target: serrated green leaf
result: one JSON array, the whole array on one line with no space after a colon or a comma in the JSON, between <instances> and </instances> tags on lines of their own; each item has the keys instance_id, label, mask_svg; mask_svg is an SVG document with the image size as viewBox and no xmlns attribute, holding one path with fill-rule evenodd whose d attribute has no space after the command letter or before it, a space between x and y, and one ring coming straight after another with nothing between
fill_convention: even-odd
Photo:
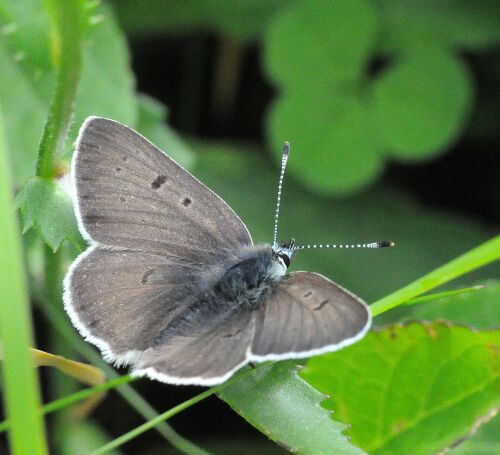
<instances>
[{"instance_id":1,"label":"serrated green leaf","mask_svg":"<svg viewBox=\"0 0 500 455\"><path fill-rule=\"evenodd\" d=\"M373 181L382 169L382 147L378 147L371 128L371 119L364 103L354 97L344 96L337 92L326 93L322 96L306 96L302 93L294 92L276 102L270 114L269 125L272 147L277 160L281 160L281 150L284 140L290 141L293 159L289 161L289 170L309 187L321 193L347 193L355 191Z\"/></svg>"},{"instance_id":2,"label":"serrated green leaf","mask_svg":"<svg viewBox=\"0 0 500 455\"><path fill-rule=\"evenodd\" d=\"M498 356L500 337L500 331L478 332L465 327L439 323L413 323L408 325L395 325L370 333L359 343L336 353L310 359L300 375L320 391L332 396L323 403L327 408L335 410L334 419L352 424L349 432L353 442L372 454L410 454L414 455L435 453L448 447L467 434L484 416L490 416L500 404L500 398L497 391L500 375Z\"/></svg>"},{"instance_id":3,"label":"serrated green leaf","mask_svg":"<svg viewBox=\"0 0 500 455\"><path fill-rule=\"evenodd\" d=\"M472 97L472 84L467 69L461 61L436 48L430 48L404 59L384 72L376 81L373 88L373 108L377 126L377 132L388 149L399 157L407 159L415 159L427 157L445 148L455 139L463 127L469 114Z\"/></svg>"},{"instance_id":4,"label":"serrated green leaf","mask_svg":"<svg viewBox=\"0 0 500 455\"><path fill-rule=\"evenodd\" d=\"M283 445L293 452L302 453L310 455L321 454L364 454L362 450L350 444L343 433L347 426L331 419L328 411L320 406L320 402L326 397L310 386L297 375L297 367L294 362L281 362L259 367L255 372L224 388L218 395L253 425L273 440Z\"/></svg>"},{"instance_id":5,"label":"serrated green leaf","mask_svg":"<svg viewBox=\"0 0 500 455\"><path fill-rule=\"evenodd\" d=\"M457 323L465 324L480 329L492 328L500 325L500 315L499 311L500 293L500 280L489 280L479 283L486 286L482 289L472 292L434 300L417 305L409 310L407 318L412 319L424 319L428 320L445 319Z\"/></svg>"},{"instance_id":6,"label":"serrated green leaf","mask_svg":"<svg viewBox=\"0 0 500 455\"><path fill-rule=\"evenodd\" d=\"M24 226L33 226L37 231L45 242L51 247L54 252L58 250L63 241L67 240L74 244L77 248L82 249L85 244L79 232L75 216L72 202L70 197L65 191L61 184L55 181L34 177L23 188L17 196L17 204L21 211Z\"/></svg>"},{"instance_id":7,"label":"serrated green leaf","mask_svg":"<svg viewBox=\"0 0 500 455\"><path fill-rule=\"evenodd\" d=\"M282 14L278 15L276 19L270 26L266 41L266 52L265 56L267 69L272 78L288 87L299 88L309 84L331 85L335 83L345 83L360 79L366 67L377 29L377 17L372 3L365 0L337 1L322 0L302 0Z\"/></svg>"}]
</instances>

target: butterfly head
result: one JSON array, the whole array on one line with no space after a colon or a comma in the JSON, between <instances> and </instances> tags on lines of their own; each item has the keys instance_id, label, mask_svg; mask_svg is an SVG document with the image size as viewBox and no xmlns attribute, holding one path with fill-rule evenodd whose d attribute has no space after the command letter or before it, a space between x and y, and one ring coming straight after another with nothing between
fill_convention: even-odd
<instances>
[{"instance_id":1,"label":"butterfly head","mask_svg":"<svg viewBox=\"0 0 500 455\"><path fill-rule=\"evenodd\" d=\"M289 241L273 245L273 250L276 255L277 260L285 267L285 271L289 267L294 255L295 249L295 241L293 238Z\"/></svg>"}]
</instances>

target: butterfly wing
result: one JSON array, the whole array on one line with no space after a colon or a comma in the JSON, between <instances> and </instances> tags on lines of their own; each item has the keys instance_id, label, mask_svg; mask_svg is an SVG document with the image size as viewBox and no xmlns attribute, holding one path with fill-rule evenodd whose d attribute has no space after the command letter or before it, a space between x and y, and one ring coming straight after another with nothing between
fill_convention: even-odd
<instances>
[{"instance_id":1,"label":"butterfly wing","mask_svg":"<svg viewBox=\"0 0 500 455\"><path fill-rule=\"evenodd\" d=\"M259 361L309 357L309 356L337 350L355 342L364 336L371 323L371 316L368 306L360 299L320 274L308 272L297 272L287 275L277 287L268 295L256 314L255 325L255 332L249 355L250 360Z\"/></svg>"},{"instance_id":2,"label":"butterfly wing","mask_svg":"<svg viewBox=\"0 0 500 455\"><path fill-rule=\"evenodd\" d=\"M72 176L76 192L75 210L82 234L91 241L91 246L75 260L65 278L65 307L74 324L86 339L99 347L107 360L123 364L133 362L139 355L178 312L188 307L202 284L202 272L218 273L214 264L219 259L231 260L231 252L252 243L250 235L242 222L223 200L144 138L125 126L110 120L92 117L82 125L72 165Z\"/></svg>"},{"instance_id":3,"label":"butterfly wing","mask_svg":"<svg viewBox=\"0 0 500 455\"><path fill-rule=\"evenodd\" d=\"M148 376L166 383L212 385L225 381L240 367L250 361L260 362L268 360L299 358L336 350L353 343L362 337L370 327L371 319L369 309L363 301L319 274L306 272L296 272L287 276L266 296L257 310L250 312L236 310L202 333L196 333L191 336L175 337L165 344L146 350L139 360L135 374Z\"/></svg>"},{"instance_id":4,"label":"butterfly wing","mask_svg":"<svg viewBox=\"0 0 500 455\"><path fill-rule=\"evenodd\" d=\"M254 313L246 311L235 311L230 316L191 336L176 336L166 344L160 344L144 352L132 374L140 376L148 376L166 383L181 384L214 385L225 381L247 362L247 352L252 340L254 329Z\"/></svg>"},{"instance_id":5,"label":"butterfly wing","mask_svg":"<svg viewBox=\"0 0 500 455\"><path fill-rule=\"evenodd\" d=\"M250 234L241 220L223 200L155 146L133 130L115 121L91 116L81 128L72 164L72 175L76 192L76 213L82 233L86 238L104 245L131 248L190 259L194 261L207 262L215 255L226 249L232 250L252 243Z\"/></svg>"},{"instance_id":6,"label":"butterfly wing","mask_svg":"<svg viewBox=\"0 0 500 455\"><path fill-rule=\"evenodd\" d=\"M140 353L149 347L154 339L167 324L181 311L190 305L191 301L198 292L195 280L200 272L200 266L163 255L131 250L115 250L103 249L97 245L93 245L78 257L69 270L65 278L65 307L74 325L87 340L100 348L105 359L120 364L133 363Z\"/></svg>"}]
</instances>

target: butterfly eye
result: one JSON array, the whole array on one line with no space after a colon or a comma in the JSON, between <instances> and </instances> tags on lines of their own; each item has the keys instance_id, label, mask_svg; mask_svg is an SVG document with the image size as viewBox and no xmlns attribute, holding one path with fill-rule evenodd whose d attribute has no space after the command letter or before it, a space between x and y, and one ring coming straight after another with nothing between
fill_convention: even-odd
<instances>
[{"instance_id":1,"label":"butterfly eye","mask_svg":"<svg viewBox=\"0 0 500 455\"><path fill-rule=\"evenodd\" d=\"M290 259L288 255L284 254L280 254L279 256L283 261L288 269L289 265L290 267Z\"/></svg>"}]
</instances>

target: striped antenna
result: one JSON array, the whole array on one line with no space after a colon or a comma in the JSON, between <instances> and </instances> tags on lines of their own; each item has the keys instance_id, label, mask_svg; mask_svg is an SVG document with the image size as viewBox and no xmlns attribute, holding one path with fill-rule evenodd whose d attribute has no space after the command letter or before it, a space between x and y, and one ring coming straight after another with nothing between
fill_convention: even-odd
<instances>
[{"instance_id":1,"label":"striped antenna","mask_svg":"<svg viewBox=\"0 0 500 455\"><path fill-rule=\"evenodd\" d=\"M287 162L289 155L290 150L290 146L288 142L285 142L283 147L282 156L281 166L281 170L278 187L277 199L275 216L274 225L274 230L273 245L277 246L278 224L280 205L281 195L283 183L284 176Z\"/></svg>"},{"instance_id":2,"label":"striped antenna","mask_svg":"<svg viewBox=\"0 0 500 455\"><path fill-rule=\"evenodd\" d=\"M293 247L293 251L306 249L329 248L349 249L366 248L370 248L374 249L379 248L392 247L396 244L391 241L382 241L378 242L359 244L319 244L301 245Z\"/></svg>"}]
</instances>

